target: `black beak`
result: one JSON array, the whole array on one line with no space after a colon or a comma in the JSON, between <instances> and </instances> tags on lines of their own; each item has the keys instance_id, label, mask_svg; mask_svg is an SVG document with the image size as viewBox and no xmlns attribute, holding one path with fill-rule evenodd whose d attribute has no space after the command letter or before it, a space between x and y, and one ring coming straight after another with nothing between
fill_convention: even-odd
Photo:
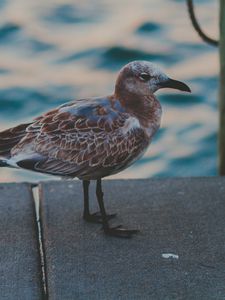
<instances>
[{"instance_id":1,"label":"black beak","mask_svg":"<svg viewBox=\"0 0 225 300\"><path fill-rule=\"evenodd\" d=\"M176 89L187 92L191 93L191 89L184 83L183 82L168 78L169 79L163 82L159 83L160 88L171 88Z\"/></svg>"}]
</instances>

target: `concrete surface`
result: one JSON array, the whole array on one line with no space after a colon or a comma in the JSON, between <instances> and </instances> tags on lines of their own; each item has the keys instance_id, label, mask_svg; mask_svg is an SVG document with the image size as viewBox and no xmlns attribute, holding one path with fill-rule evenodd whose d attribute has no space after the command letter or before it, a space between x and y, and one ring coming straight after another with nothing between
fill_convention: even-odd
<instances>
[{"instance_id":1,"label":"concrete surface","mask_svg":"<svg viewBox=\"0 0 225 300\"><path fill-rule=\"evenodd\" d=\"M99 224L87 224L82 219L82 195L81 182L44 182L41 186L41 213L48 285L49 299L108 300L112 299L131 300L160 299L220 300L225 299L225 178L188 178L183 179L147 180L104 181L105 203L108 211L118 213L118 217L111 223L140 229L141 233L131 239L121 239L104 236ZM97 207L92 183L91 197L94 212Z\"/></svg>"},{"instance_id":2,"label":"concrete surface","mask_svg":"<svg viewBox=\"0 0 225 300\"><path fill-rule=\"evenodd\" d=\"M42 294L38 246L36 232L36 228L32 195L30 185L21 183L23 184L0 184L0 299L15 300L31 300L42 299Z\"/></svg>"}]
</instances>

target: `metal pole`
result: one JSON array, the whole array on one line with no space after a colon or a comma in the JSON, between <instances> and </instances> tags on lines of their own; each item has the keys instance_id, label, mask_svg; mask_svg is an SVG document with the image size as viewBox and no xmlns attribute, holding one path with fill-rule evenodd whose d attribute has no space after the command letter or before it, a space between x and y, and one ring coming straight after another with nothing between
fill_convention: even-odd
<instances>
[{"instance_id":1,"label":"metal pole","mask_svg":"<svg viewBox=\"0 0 225 300\"><path fill-rule=\"evenodd\" d=\"M220 0L220 40L219 44L220 60L220 86L219 107L219 158L219 171L220 175L225 175L225 2L224 0Z\"/></svg>"}]
</instances>

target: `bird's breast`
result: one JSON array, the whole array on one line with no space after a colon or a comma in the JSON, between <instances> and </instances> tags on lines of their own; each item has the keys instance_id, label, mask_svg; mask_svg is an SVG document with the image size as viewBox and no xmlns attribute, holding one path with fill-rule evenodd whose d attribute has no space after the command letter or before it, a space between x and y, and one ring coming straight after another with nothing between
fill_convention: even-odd
<instances>
[{"instance_id":1,"label":"bird's breast","mask_svg":"<svg viewBox=\"0 0 225 300\"><path fill-rule=\"evenodd\" d=\"M145 125L143 125L143 129L144 129L146 134L151 141L151 137L152 138L159 128L161 123L162 110L160 104L154 108L154 110L152 114L151 112L151 117L146 120Z\"/></svg>"}]
</instances>

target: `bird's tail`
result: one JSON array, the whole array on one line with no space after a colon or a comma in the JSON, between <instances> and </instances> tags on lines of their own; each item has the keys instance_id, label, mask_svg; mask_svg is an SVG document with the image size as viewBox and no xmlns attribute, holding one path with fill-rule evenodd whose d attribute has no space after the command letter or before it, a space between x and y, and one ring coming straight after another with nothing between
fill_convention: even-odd
<instances>
[{"instance_id":1,"label":"bird's tail","mask_svg":"<svg viewBox=\"0 0 225 300\"><path fill-rule=\"evenodd\" d=\"M8 165L6 161L0 160L0 167L7 167Z\"/></svg>"},{"instance_id":2,"label":"bird's tail","mask_svg":"<svg viewBox=\"0 0 225 300\"><path fill-rule=\"evenodd\" d=\"M1 132L0 133L0 167L3 166L5 166L5 160L10 157L10 153L12 148L17 144L18 144L21 139L27 134L26 129L29 124L23 124L6 130Z\"/></svg>"}]
</instances>

